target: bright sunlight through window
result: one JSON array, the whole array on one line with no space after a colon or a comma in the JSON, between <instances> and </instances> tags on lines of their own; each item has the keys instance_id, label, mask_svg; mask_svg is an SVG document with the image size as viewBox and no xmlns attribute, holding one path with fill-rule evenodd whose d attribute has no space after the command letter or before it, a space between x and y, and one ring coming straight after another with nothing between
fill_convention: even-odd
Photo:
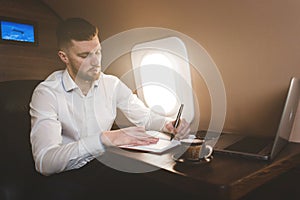
<instances>
[{"instance_id":1,"label":"bright sunlight through window","mask_svg":"<svg viewBox=\"0 0 300 200\"><path fill-rule=\"evenodd\" d=\"M137 44L132 49L131 58L135 82L137 90L137 94L145 104L155 112L175 119L180 105L180 104L184 104L185 109L183 111L182 116L190 122L194 119L194 111L193 92L191 82L190 69L187 52L186 48L182 40L176 37L169 37Z\"/></svg>"},{"instance_id":2,"label":"bright sunlight through window","mask_svg":"<svg viewBox=\"0 0 300 200\"><path fill-rule=\"evenodd\" d=\"M161 109L165 114L171 113L174 109L174 108L177 104L177 100L175 95L170 91L166 88L162 86L153 84L150 84L143 87L143 91L145 100L147 105L151 108ZM141 66L147 67L147 65L158 65L166 67L172 67L172 64L168 58L164 55L160 53L152 53L154 54L149 54L144 57L143 58L141 62Z\"/></svg>"}]
</instances>

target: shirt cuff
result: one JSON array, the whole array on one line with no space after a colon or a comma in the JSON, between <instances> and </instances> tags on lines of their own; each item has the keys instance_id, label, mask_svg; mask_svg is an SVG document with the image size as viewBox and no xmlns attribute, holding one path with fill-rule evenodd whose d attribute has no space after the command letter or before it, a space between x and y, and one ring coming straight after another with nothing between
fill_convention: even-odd
<instances>
[{"instance_id":1,"label":"shirt cuff","mask_svg":"<svg viewBox=\"0 0 300 200\"><path fill-rule=\"evenodd\" d=\"M105 149L103 144L100 141L100 137L97 133L96 135L92 135L84 138L79 141L79 151L80 155L84 155L89 154L93 155L95 157L99 156L100 154L104 153Z\"/></svg>"},{"instance_id":2,"label":"shirt cuff","mask_svg":"<svg viewBox=\"0 0 300 200\"><path fill-rule=\"evenodd\" d=\"M171 118L162 116L152 112L150 112L149 120L147 126L146 124L146 129L161 131L164 130L165 126L168 122L173 121Z\"/></svg>"}]
</instances>

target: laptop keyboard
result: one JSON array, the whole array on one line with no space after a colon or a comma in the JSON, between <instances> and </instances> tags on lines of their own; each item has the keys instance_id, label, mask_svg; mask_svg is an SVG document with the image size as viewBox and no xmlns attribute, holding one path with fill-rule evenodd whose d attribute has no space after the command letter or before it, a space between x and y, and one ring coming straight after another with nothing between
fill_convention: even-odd
<instances>
[{"instance_id":1,"label":"laptop keyboard","mask_svg":"<svg viewBox=\"0 0 300 200\"><path fill-rule=\"evenodd\" d=\"M265 147L270 143L270 140L265 138L247 137L225 148L226 150L239 151L249 153L258 153Z\"/></svg>"}]
</instances>

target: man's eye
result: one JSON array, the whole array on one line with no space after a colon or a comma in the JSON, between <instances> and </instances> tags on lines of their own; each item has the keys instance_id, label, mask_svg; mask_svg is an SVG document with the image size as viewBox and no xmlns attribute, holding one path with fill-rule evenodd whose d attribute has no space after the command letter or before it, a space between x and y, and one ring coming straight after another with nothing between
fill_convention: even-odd
<instances>
[{"instance_id":1,"label":"man's eye","mask_svg":"<svg viewBox=\"0 0 300 200\"><path fill-rule=\"evenodd\" d=\"M82 58L87 58L88 54L83 54L81 55L78 56Z\"/></svg>"}]
</instances>

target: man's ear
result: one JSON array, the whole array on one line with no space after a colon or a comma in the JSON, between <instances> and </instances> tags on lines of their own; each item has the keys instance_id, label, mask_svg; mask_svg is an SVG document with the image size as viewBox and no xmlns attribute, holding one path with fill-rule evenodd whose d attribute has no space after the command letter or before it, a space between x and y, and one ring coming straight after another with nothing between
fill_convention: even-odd
<instances>
[{"instance_id":1,"label":"man's ear","mask_svg":"<svg viewBox=\"0 0 300 200\"><path fill-rule=\"evenodd\" d=\"M69 62L68 59L68 58L65 52L61 50L59 50L58 53L58 55L62 61L63 62L66 64Z\"/></svg>"}]
</instances>

